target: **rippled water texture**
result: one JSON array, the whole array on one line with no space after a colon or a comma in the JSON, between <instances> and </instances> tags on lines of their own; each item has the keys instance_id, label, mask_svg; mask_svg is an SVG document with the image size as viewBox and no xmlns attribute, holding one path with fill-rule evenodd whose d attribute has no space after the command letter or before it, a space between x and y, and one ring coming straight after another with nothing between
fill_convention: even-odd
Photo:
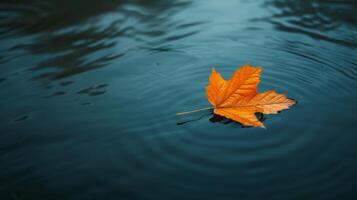
<instances>
[{"instance_id":1,"label":"rippled water texture","mask_svg":"<svg viewBox=\"0 0 357 200\"><path fill-rule=\"evenodd\" d=\"M357 133L356 129L357 93L357 14L357 5L355 0L267 0L263 1L229 0L182 1L178 0L109 0L105 1L85 0L41 0L19 1L2 0L0 7L0 199L72 200L103 199L187 200L210 199L216 200L309 199L357 199ZM246 63L263 68L259 91L274 89L299 101L297 105L277 115L265 116L266 130L258 128L242 128L239 124L228 121L213 122L211 112L204 112L178 117L174 113L209 106L204 91L210 71L213 66L227 78L239 66Z\"/></svg>"}]
</instances>

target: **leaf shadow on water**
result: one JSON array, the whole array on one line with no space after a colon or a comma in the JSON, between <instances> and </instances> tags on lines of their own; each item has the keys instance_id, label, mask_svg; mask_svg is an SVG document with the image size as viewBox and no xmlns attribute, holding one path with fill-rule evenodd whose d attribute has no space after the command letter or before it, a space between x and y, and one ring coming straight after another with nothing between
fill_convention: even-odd
<instances>
[{"instance_id":1,"label":"leaf shadow on water","mask_svg":"<svg viewBox=\"0 0 357 200\"><path fill-rule=\"evenodd\" d=\"M207 113L199 116L199 117L192 119L187 120L180 122L177 123L178 126L183 125L187 123L198 121L204 118L205 117L212 115L212 112L208 113Z\"/></svg>"},{"instance_id":2,"label":"leaf shadow on water","mask_svg":"<svg viewBox=\"0 0 357 200\"><path fill-rule=\"evenodd\" d=\"M213 114L213 116L208 120L213 123L219 122L218 123L226 124L230 124L233 123L238 125L242 127L240 128L251 128L254 126L246 126L240 123L224 117L219 115ZM262 122L266 120L267 119L265 115L261 113L256 113L256 116L260 122Z\"/></svg>"},{"instance_id":3,"label":"leaf shadow on water","mask_svg":"<svg viewBox=\"0 0 357 200\"><path fill-rule=\"evenodd\" d=\"M193 122L198 121L208 116L212 116L208 120L212 123L220 123L225 125L232 124L232 123L238 125L242 128L251 128L254 126L246 126L240 123L224 117L219 115L215 114L211 111L211 112L204 114L203 114L196 118L180 122L177 123L178 126ZM266 120L267 118L264 114L260 113L256 113L256 118L257 116L258 120L262 122Z\"/></svg>"}]
</instances>

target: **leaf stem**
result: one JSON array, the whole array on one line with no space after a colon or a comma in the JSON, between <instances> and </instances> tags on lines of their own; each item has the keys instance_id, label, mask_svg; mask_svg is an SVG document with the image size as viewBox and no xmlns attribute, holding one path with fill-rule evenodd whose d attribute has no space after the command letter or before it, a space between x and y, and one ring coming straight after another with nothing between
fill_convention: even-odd
<instances>
[{"instance_id":1,"label":"leaf stem","mask_svg":"<svg viewBox=\"0 0 357 200\"><path fill-rule=\"evenodd\" d=\"M183 112L179 112L175 114L177 115L183 115L197 112L207 110L213 109L213 107L205 107L207 108L203 108L190 111Z\"/></svg>"}]
</instances>

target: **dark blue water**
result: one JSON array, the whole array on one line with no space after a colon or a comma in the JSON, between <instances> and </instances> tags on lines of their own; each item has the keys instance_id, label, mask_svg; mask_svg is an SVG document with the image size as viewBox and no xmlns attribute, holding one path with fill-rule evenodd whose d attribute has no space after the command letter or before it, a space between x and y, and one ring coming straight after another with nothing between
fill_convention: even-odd
<instances>
[{"instance_id":1,"label":"dark blue water","mask_svg":"<svg viewBox=\"0 0 357 200\"><path fill-rule=\"evenodd\" d=\"M198 200L202 199L231 200L357 199L357 114L357 5L355 0L261 0L257 1L239 0L211 0L199 1L171 0L109 0L105 1L85 0L32 0L28 1L2 0L0 7L0 200L86 200L90 199L127 200ZM212 116L209 111L178 117L174 113L209 106L204 89L213 65L226 79L238 67L246 63L263 68L259 91L274 89L299 101L297 105L277 115L267 115L264 123L267 129L243 128L238 124L225 121L213 123L209 120Z\"/></svg>"}]
</instances>

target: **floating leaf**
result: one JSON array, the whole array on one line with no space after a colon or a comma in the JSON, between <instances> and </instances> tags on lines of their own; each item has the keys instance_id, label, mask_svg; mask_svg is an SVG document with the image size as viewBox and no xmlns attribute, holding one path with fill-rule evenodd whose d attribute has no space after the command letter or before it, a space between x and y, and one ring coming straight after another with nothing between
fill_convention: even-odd
<instances>
[{"instance_id":1,"label":"floating leaf","mask_svg":"<svg viewBox=\"0 0 357 200\"><path fill-rule=\"evenodd\" d=\"M261 93L257 93L257 87L259 83L261 70L259 67L253 67L249 65L246 65L235 71L229 80L224 80L220 74L213 69L209 79L209 83L206 88L206 93L208 100L213 107L213 112L217 114L238 122L246 126L260 127L265 128L263 124L256 118L255 113L274 114L282 110L287 109L292 105L296 103L294 100L288 99L285 95L276 93L275 91L271 90Z\"/></svg>"}]
</instances>

